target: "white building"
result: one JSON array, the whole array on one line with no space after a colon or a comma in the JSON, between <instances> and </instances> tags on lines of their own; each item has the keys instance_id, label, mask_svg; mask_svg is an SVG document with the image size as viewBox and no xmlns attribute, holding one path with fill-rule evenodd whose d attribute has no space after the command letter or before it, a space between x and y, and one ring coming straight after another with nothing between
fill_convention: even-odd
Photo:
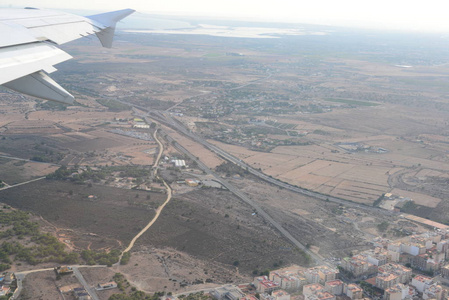
<instances>
[{"instance_id":1,"label":"white building","mask_svg":"<svg viewBox=\"0 0 449 300\"><path fill-rule=\"evenodd\" d=\"M301 268L297 267L288 268L272 271L271 271L269 276L270 280L278 283L282 289L289 291L293 291L301 289L307 283L307 279L305 278Z\"/></svg>"},{"instance_id":2,"label":"white building","mask_svg":"<svg viewBox=\"0 0 449 300\"><path fill-rule=\"evenodd\" d=\"M409 287L406 285L399 283L385 290L384 299L387 300L403 300L408 298L409 296Z\"/></svg>"},{"instance_id":3,"label":"white building","mask_svg":"<svg viewBox=\"0 0 449 300\"><path fill-rule=\"evenodd\" d=\"M427 277L422 275L416 275L412 280L411 286L412 285L416 288L418 292L423 293L425 289L431 285L432 283L432 278Z\"/></svg>"},{"instance_id":4,"label":"white building","mask_svg":"<svg viewBox=\"0 0 449 300\"><path fill-rule=\"evenodd\" d=\"M209 293L216 299L219 300L237 300L245 296L245 294L237 287L233 285L227 285L215 289Z\"/></svg>"},{"instance_id":5,"label":"white building","mask_svg":"<svg viewBox=\"0 0 449 300\"><path fill-rule=\"evenodd\" d=\"M352 284L345 285L344 288L343 293L352 300L355 299L361 299L363 296L363 291L361 287L356 284L350 283Z\"/></svg>"},{"instance_id":6,"label":"white building","mask_svg":"<svg viewBox=\"0 0 449 300\"><path fill-rule=\"evenodd\" d=\"M258 277L255 277L253 283L256 288L257 292L262 293L271 293L272 291L280 289L280 287L278 283L270 280L269 279L267 276L262 276Z\"/></svg>"},{"instance_id":7,"label":"white building","mask_svg":"<svg viewBox=\"0 0 449 300\"><path fill-rule=\"evenodd\" d=\"M427 249L425 245L422 245L417 243L413 244L412 243L408 243L406 244L401 244L401 252L406 253L411 255L416 256L420 254L424 254L425 253Z\"/></svg>"},{"instance_id":8,"label":"white building","mask_svg":"<svg viewBox=\"0 0 449 300\"><path fill-rule=\"evenodd\" d=\"M437 243L437 249L439 252L443 252L446 253L449 248L449 241L447 240L443 240Z\"/></svg>"},{"instance_id":9,"label":"white building","mask_svg":"<svg viewBox=\"0 0 449 300\"><path fill-rule=\"evenodd\" d=\"M149 129L150 127L150 125L142 123L137 123L139 124L135 124L134 123L133 128L144 129Z\"/></svg>"},{"instance_id":10,"label":"white building","mask_svg":"<svg viewBox=\"0 0 449 300\"><path fill-rule=\"evenodd\" d=\"M309 283L319 283L323 284L328 281L334 280L336 279L339 272L337 269L333 269L326 266L317 266L319 267L315 267L307 269L304 273L305 277Z\"/></svg>"},{"instance_id":11,"label":"white building","mask_svg":"<svg viewBox=\"0 0 449 300\"><path fill-rule=\"evenodd\" d=\"M172 162L175 166L176 167L185 167L186 165L186 164L185 160L181 160L176 159L172 160Z\"/></svg>"},{"instance_id":12,"label":"white building","mask_svg":"<svg viewBox=\"0 0 449 300\"><path fill-rule=\"evenodd\" d=\"M325 284L325 290L330 293L334 295L341 295L343 294L344 284L341 280L337 279L338 280L327 281Z\"/></svg>"},{"instance_id":13,"label":"white building","mask_svg":"<svg viewBox=\"0 0 449 300\"><path fill-rule=\"evenodd\" d=\"M275 290L277 291L273 291L271 295L274 299L275 300L290 300L290 294L285 291L281 290Z\"/></svg>"},{"instance_id":14,"label":"white building","mask_svg":"<svg viewBox=\"0 0 449 300\"><path fill-rule=\"evenodd\" d=\"M306 296L314 294L325 291L324 286L320 285L322 284L315 283L313 284L305 285L303 289L303 295Z\"/></svg>"},{"instance_id":15,"label":"white building","mask_svg":"<svg viewBox=\"0 0 449 300\"><path fill-rule=\"evenodd\" d=\"M443 298L443 290L441 286L436 284L431 284L433 285L428 286L423 293L423 298L424 300L431 299L442 300Z\"/></svg>"}]
</instances>

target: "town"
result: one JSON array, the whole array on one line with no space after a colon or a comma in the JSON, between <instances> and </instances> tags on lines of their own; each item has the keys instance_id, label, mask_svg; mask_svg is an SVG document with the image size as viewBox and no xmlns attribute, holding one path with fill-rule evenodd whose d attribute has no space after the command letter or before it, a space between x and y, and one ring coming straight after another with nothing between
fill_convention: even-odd
<instances>
[{"instance_id":1,"label":"town","mask_svg":"<svg viewBox=\"0 0 449 300\"><path fill-rule=\"evenodd\" d=\"M202 296L210 299L221 300L312 300L376 299L396 300L431 299L439 300L448 299L449 293L449 231L436 230L413 235L397 240L389 240L381 237L373 238L372 243L372 249L362 251L353 256L339 259L331 264L306 268L295 265L273 270L263 275L254 277L253 283L245 284L228 284L214 288L208 288L201 292ZM58 287L60 293L69 296L74 296L78 300L88 300L93 299L87 290L94 289L98 291L118 289L122 286L120 276L114 276L116 281L97 283L86 288L81 283ZM4 272L0 278L0 296L5 296L17 289L23 275L16 276L13 272ZM192 293L186 292L177 295L171 292L160 295L160 299L178 300L200 292L196 291ZM67 266L62 266L54 269L56 277L67 276L73 276L74 268Z\"/></svg>"}]
</instances>

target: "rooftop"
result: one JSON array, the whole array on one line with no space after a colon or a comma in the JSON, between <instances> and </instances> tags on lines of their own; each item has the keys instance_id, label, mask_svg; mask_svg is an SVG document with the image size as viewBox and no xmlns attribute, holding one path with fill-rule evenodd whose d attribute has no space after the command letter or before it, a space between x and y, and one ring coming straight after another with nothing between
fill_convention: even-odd
<instances>
[{"instance_id":1,"label":"rooftop","mask_svg":"<svg viewBox=\"0 0 449 300\"><path fill-rule=\"evenodd\" d=\"M272 296L277 297L288 295L290 294L285 291L281 290L276 290L278 291L273 291L272 294Z\"/></svg>"},{"instance_id":2,"label":"rooftop","mask_svg":"<svg viewBox=\"0 0 449 300\"><path fill-rule=\"evenodd\" d=\"M266 288L274 288L279 286L279 283L269 280L267 276L263 276L261 277L257 277L256 280L258 280L260 285L264 286Z\"/></svg>"},{"instance_id":3,"label":"rooftop","mask_svg":"<svg viewBox=\"0 0 449 300\"><path fill-rule=\"evenodd\" d=\"M347 285L347 289L348 289L354 292L357 291L362 291L362 290L357 284L351 283Z\"/></svg>"},{"instance_id":4,"label":"rooftop","mask_svg":"<svg viewBox=\"0 0 449 300\"><path fill-rule=\"evenodd\" d=\"M324 266L319 266L311 268L309 268L304 272L307 273L318 273L320 272L325 274L338 273L340 272L336 269L333 269L327 266L322 265Z\"/></svg>"},{"instance_id":5,"label":"rooftop","mask_svg":"<svg viewBox=\"0 0 449 300\"><path fill-rule=\"evenodd\" d=\"M309 291L315 292L317 291L324 290L324 287L320 284L316 283L314 284L310 284L303 287L311 290Z\"/></svg>"},{"instance_id":6,"label":"rooftop","mask_svg":"<svg viewBox=\"0 0 449 300\"><path fill-rule=\"evenodd\" d=\"M436 284L433 284L429 286L426 290L427 293L440 293L442 291L442 287L441 286Z\"/></svg>"},{"instance_id":7,"label":"rooftop","mask_svg":"<svg viewBox=\"0 0 449 300\"><path fill-rule=\"evenodd\" d=\"M417 275L412 279L425 283L430 282L432 279L429 277L421 275Z\"/></svg>"},{"instance_id":8,"label":"rooftop","mask_svg":"<svg viewBox=\"0 0 449 300\"><path fill-rule=\"evenodd\" d=\"M336 286L345 284L340 280L338 278L337 280L327 281L325 284L329 286Z\"/></svg>"},{"instance_id":9,"label":"rooftop","mask_svg":"<svg viewBox=\"0 0 449 300\"><path fill-rule=\"evenodd\" d=\"M359 266L364 265L370 265L374 266L371 263L367 262L365 257L361 255L357 255L357 256L352 257L348 259L344 259L349 263L353 265Z\"/></svg>"},{"instance_id":10,"label":"rooftop","mask_svg":"<svg viewBox=\"0 0 449 300\"><path fill-rule=\"evenodd\" d=\"M385 292L390 293L397 293L402 292L405 287L403 284L399 283L399 284L394 285L386 290L385 291Z\"/></svg>"},{"instance_id":11,"label":"rooftop","mask_svg":"<svg viewBox=\"0 0 449 300\"><path fill-rule=\"evenodd\" d=\"M316 300L319 300L334 299L334 295L333 295L328 292L317 292L317 293L308 296L304 299Z\"/></svg>"},{"instance_id":12,"label":"rooftop","mask_svg":"<svg viewBox=\"0 0 449 300\"><path fill-rule=\"evenodd\" d=\"M241 297L240 300L260 300L257 298L253 295L246 295L245 297Z\"/></svg>"},{"instance_id":13,"label":"rooftop","mask_svg":"<svg viewBox=\"0 0 449 300\"><path fill-rule=\"evenodd\" d=\"M378 279L380 280L387 281L391 281L397 279L398 276L394 274L386 272L382 273L379 273L377 276Z\"/></svg>"},{"instance_id":14,"label":"rooftop","mask_svg":"<svg viewBox=\"0 0 449 300\"><path fill-rule=\"evenodd\" d=\"M393 263L389 263L381 266L379 266L379 272L388 272L405 273L413 271L411 269L399 264Z\"/></svg>"}]
</instances>

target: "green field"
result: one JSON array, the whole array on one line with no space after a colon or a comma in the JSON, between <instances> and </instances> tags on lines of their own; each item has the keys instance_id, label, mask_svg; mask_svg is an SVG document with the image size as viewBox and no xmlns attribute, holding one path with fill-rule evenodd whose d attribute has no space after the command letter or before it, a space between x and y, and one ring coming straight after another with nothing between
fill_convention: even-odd
<instances>
[{"instance_id":1,"label":"green field","mask_svg":"<svg viewBox=\"0 0 449 300\"><path fill-rule=\"evenodd\" d=\"M296 124L282 123L281 123L274 121L269 120L265 122L266 124L282 129L288 129L292 130L296 128L297 125Z\"/></svg>"},{"instance_id":2,"label":"green field","mask_svg":"<svg viewBox=\"0 0 449 300\"><path fill-rule=\"evenodd\" d=\"M324 98L325 101L342 103L351 105L362 106L377 106L381 104L369 102L357 100L350 99L332 98Z\"/></svg>"},{"instance_id":3,"label":"green field","mask_svg":"<svg viewBox=\"0 0 449 300\"><path fill-rule=\"evenodd\" d=\"M209 57L210 58L223 56L223 54L217 53L209 53L202 56L207 57Z\"/></svg>"},{"instance_id":4,"label":"green field","mask_svg":"<svg viewBox=\"0 0 449 300\"><path fill-rule=\"evenodd\" d=\"M130 110L131 107L130 106L114 100L106 99L97 99L97 102L106 107L110 109L109 110L116 112L128 110Z\"/></svg>"}]
</instances>

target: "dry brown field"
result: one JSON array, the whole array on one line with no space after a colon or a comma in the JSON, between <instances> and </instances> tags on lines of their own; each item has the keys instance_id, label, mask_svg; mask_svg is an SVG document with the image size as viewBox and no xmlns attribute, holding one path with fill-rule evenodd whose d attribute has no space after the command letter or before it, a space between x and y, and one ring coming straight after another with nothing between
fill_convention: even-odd
<instances>
[{"instance_id":1,"label":"dry brown field","mask_svg":"<svg viewBox=\"0 0 449 300\"><path fill-rule=\"evenodd\" d=\"M211 141L225 150L242 159L255 168L260 168L267 174L289 183L326 194L370 205L383 194L391 190L388 181L389 175L403 169L394 167L395 163L399 165L404 165L404 160L396 161L390 161L391 154L376 154L356 153L350 154L332 153L327 149L318 145L302 146L283 146L275 148L271 153L262 153L248 150L242 147ZM420 161L415 157L407 156L408 161L415 164ZM388 140L387 137L378 137L369 141ZM426 164L437 165L437 162L426 160ZM424 206L429 202L422 201ZM430 207L436 204L429 203Z\"/></svg>"},{"instance_id":2,"label":"dry brown field","mask_svg":"<svg viewBox=\"0 0 449 300\"><path fill-rule=\"evenodd\" d=\"M212 263L206 260L202 260L171 248L157 249L148 249L145 247L140 247L140 251L133 252L129 263L124 266L118 266L115 270L124 274L131 284L141 290L151 293L158 291L171 291L175 294L189 291L215 287L228 281L237 282L246 282L251 279L247 276L238 274L235 268L230 266L219 263ZM205 281L208 278L213 280L213 283L196 284L183 287L179 284L184 281L191 283L197 280ZM166 269L162 263L162 259L165 264Z\"/></svg>"},{"instance_id":3,"label":"dry brown field","mask_svg":"<svg viewBox=\"0 0 449 300\"><path fill-rule=\"evenodd\" d=\"M428 169L423 169L413 175L413 177L418 177L416 178L425 177L430 177L432 176L444 178L449 178L449 174L446 172L442 172L434 170Z\"/></svg>"},{"instance_id":4,"label":"dry brown field","mask_svg":"<svg viewBox=\"0 0 449 300\"><path fill-rule=\"evenodd\" d=\"M5 158L5 162L0 163L0 179L6 183L11 185L13 184L22 182L36 178L45 176L55 171L58 167L58 166L46 163L42 163L29 161L11 160L6 160Z\"/></svg>"},{"instance_id":5,"label":"dry brown field","mask_svg":"<svg viewBox=\"0 0 449 300\"><path fill-rule=\"evenodd\" d=\"M44 134L42 135L53 134L63 132L63 130L57 127L53 122L46 120L27 120L22 118L11 122L4 126L8 129L3 133L8 134Z\"/></svg>"},{"instance_id":6,"label":"dry brown field","mask_svg":"<svg viewBox=\"0 0 449 300\"><path fill-rule=\"evenodd\" d=\"M23 282L23 289L19 298L23 300L34 299L44 300L49 299L55 300L64 299L61 295L58 288L58 283L62 286L77 284L78 280L74 277L70 275L61 277L63 278L59 281L55 281L56 275L53 270L49 270L51 271L40 272L28 274L25 278ZM67 300L72 299L71 295L66 295L68 296Z\"/></svg>"},{"instance_id":7,"label":"dry brown field","mask_svg":"<svg viewBox=\"0 0 449 300\"><path fill-rule=\"evenodd\" d=\"M299 114L294 117L290 116L280 116L274 119L280 123L296 124L295 130L311 133L315 130L321 130L330 134L335 135L341 135L345 134L345 131L338 128L328 126L311 122L307 122L304 118L307 114Z\"/></svg>"},{"instance_id":8,"label":"dry brown field","mask_svg":"<svg viewBox=\"0 0 449 300\"><path fill-rule=\"evenodd\" d=\"M36 111L29 114L29 120L43 120L50 121L64 125L69 127L70 124L78 124L83 125L94 126L105 122L114 120L115 117L124 119L133 117L130 111L116 112L83 111L69 110L64 111Z\"/></svg>"},{"instance_id":9,"label":"dry brown field","mask_svg":"<svg viewBox=\"0 0 449 300\"><path fill-rule=\"evenodd\" d=\"M409 191L402 190L397 188L395 188L390 192L394 195L405 197L407 197L413 200L416 204L428 207L435 208L441 201L441 199L440 199L423 194Z\"/></svg>"},{"instance_id":10,"label":"dry brown field","mask_svg":"<svg viewBox=\"0 0 449 300\"><path fill-rule=\"evenodd\" d=\"M417 222L419 224L423 224L427 226L421 231L425 231L429 228L427 227L436 228L440 229L445 230L449 229L449 226L423 218L413 215L404 214L403 216L407 219Z\"/></svg>"},{"instance_id":11,"label":"dry brown field","mask_svg":"<svg viewBox=\"0 0 449 300\"><path fill-rule=\"evenodd\" d=\"M346 66L352 68L358 73L367 75L372 76L385 76L383 77L397 76L416 77L417 75L424 76L445 76L445 71L447 71L448 67L444 65L436 66L413 66L413 68L402 68L397 66L379 63L356 60L349 59L345 59L344 62Z\"/></svg>"},{"instance_id":12,"label":"dry brown field","mask_svg":"<svg viewBox=\"0 0 449 300\"><path fill-rule=\"evenodd\" d=\"M180 134L176 132L171 129L164 126L164 131L181 145L185 148L189 150L190 153L197 157L210 168L214 168L224 162L224 160L220 158L212 152L201 145Z\"/></svg>"},{"instance_id":13,"label":"dry brown field","mask_svg":"<svg viewBox=\"0 0 449 300\"><path fill-rule=\"evenodd\" d=\"M248 157L245 161L249 164L262 168L262 170L266 170L267 174L274 176L279 176L277 175L283 174L292 168L297 168L305 165L309 163L314 160L313 158L299 157L291 155L283 154L261 153L256 153L252 156Z\"/></svg>"},{"instance_id":14,"label":"dry brown field","mask_svg":"<svg viewBox=\"0 0 449 300\"><path fill-rule=\"evenodd\" d=\"M149 143L145 145L125 145L117 147L111 148L108 152L113 151L117 153L122 153L132 157L129 161L129 163L137 165L152 165L156 154L157 154L157 146L153 143ZM145 140L141 142L146 142Z\"/></svg>"},{"instance_id":15,"label":"dry brown field","mask_svg":"<svg viewBox=\"0 0 449 300\"><path fill-rule=\"evenodd\" d=\"M98 129L87 133L77 132L71 132L62 134L52 135L50 138L57 142L62 147L75 150L80 152L93 151L102 151L117 148L118 151L125 151L128 147L131 148L131 152L136 151L132 149L134 146L143 144L148 145L147 148L151 148L154 142L142 140L135 138L108 132L107 129Z\"/></svg>"},{"instance_id":16,"label":"dry brown field","mask_svg":"<svg viewBox=\"0 0 449 300\"><path fill-rule=\"evenodd\" d=\"M15 112L11 111L11 109L8 109L8 111L9 112L0 114L0 130L3 131L5 126L7 126L7 125L18 121L24 119L24 117L23 113Z\"/></svg>"},{"instance_id":17,"label":"dry brown field","mask_svg":"<svg viewBox=\"0 0 449 300\"><path fill-rule=\"evenodd\" d=\"M335 187L343 180L358 182L360 186L363 183L373 185L372 189L376 190L388 188L387 181L388 177L387 172L391 172L391 167L383 167L375 165L371 166L366 166L366 160L352 160L346 156L341 159L342 154L334 154L324 148L317 146L295 146L287 147L283 146L275 148L270 154L256 154L246 159L250 164L263 165L258 163L258 159L265 160L269 157L274 157L275 161L279 157L285 161L280 164L273 163L274 167L269 166L261 169L268 174L289 182L293 184L306 184L305 188L317 188L322 185L330 185ZM326 150L325 154L320 150ZM339 181L330 180L334 178ZM287 156L290 160L285 159Z\"/></svg>"},{"instance_id":18,"label":"dry brown field","mask_svg":"<svg viewBox=\"0 0 449 300\"><path fill-rule=\"evenodd\" d=\"M96 157L95 159L87 157L82 158L73 156L68 156L63 163L74 164L95 164L104 165L113 162L118 165L125 164L152 164L153 155L145 153L155 147L155 143L108 132L109 128L94 129L94 126L113 121L115 117L124 119L133 117L129 111L117 113L90 111L78 111L68 110L66 111L35 111L28 114L28 120L24 120L24 115L20 116L19 120L8 119L4 122L8 124L6 133L15 134L32 134L45 135L57 145L62 148L66 148L80 152L93 151L110 151L107 157ZM125 161L112 157L115 154L129 156L129 160ZM81 133L80 129L86 131Z\"/></svg>"},{"instance_id":19,"label":"dry brown field","mask_svg":"<svg viewBox=\"0 0 449 300\"><path fill-rule=\"evenodd\" d=\"M239 146L210 141L256 168L260 169L267 174L293 184L327 194L370 205L381 195L392 190L395 186L390 186L391 175L406 168L418 167L430 169L438 173L429 173L438 178L444 178L449 168L449 157L445 153L447 149L445 136L428 134L414 136L415 132L425 132L439 127L444 130L446 121L444 113L432 111L425 111L413 107L405 109L399 105L381 103L380 105L372 107L360 107L349 109L336 109L331 112L322 114L310 114L288 115L277 117L276 121L283 123L296 124L295 130L309 132L303 139L312 143L307 146L278 146L269 153L255 152ZM356 143L376 149L376 147L387 149L387 153L351 152L338 146L338 143ZM422 200L421 204L428 207L435 207L437 200ZM406 178L411 182L414 177L423 177L424 173L412 175L409 173ZM403 72L399 67L387 67L382 72L394 69Z\"/></svg>"}]
</instances>

